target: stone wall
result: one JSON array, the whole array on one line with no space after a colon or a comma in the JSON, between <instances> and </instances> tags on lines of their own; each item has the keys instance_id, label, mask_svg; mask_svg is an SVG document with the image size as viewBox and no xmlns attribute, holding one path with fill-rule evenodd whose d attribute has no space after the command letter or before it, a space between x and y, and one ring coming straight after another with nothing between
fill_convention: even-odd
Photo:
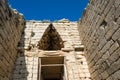
<instances>
[{"instance_id":1,"label":"stone wall","mask_svg":"<svg viewBox=\"0 0 120 80\"><path fill-rule=\"evenodd\" d=\"M12 77L11 78L12 73L14 64L16 59L17 51L17 46L20 39L21 34L24 24L25 24L23 16L19 14L16 10L12 10L9 6L8 7L7 0L0 0L0 80L13 80L11 79Z\"/></svg>"},{"instance_id":2,"label":"stone wall","mask_svg":"<svg viewBox=\"0 0 120 80\"><path fill-rule=\"evenodd\" d=\"M90 0L90 2L84 12L83 15L82 19L78 22L79 30L82 42L83 45L84 43L85 48L85 50L84 48L85 53L92 79L95 80L119 80L120 78L120 42L120 0Z\"/></svg>"},{"instance_id":3,"label":"stone wall","mask_svg":"<svg viewBox=\"0 0 120 80\"><path fill-rule=\"evenodd\" d=\"M52 24L47 22L39 21L35 21L31 20L26 22L26 26L24 30L24 36L23 34L24 40L23 42L21 39L21 43L24 43L25 47L24 45L25 52L24 50L24 56L20 56L17 60L16 63L16 67L14 71L13 80L37 80L38 70L38 66L36 66L41 64L39 62L38 64L38 59L40 60L41 57L46 57L48 58L53 57L57 57L64 56L65 65L65 72L64 70L65 75L68 79L65 80L91 80L90 77L90 76L87 63L85 58L83 50L84 46L82 45L81 44L79 33L78 29L77 22L69 22L65 20L64 21L60 20L58 21L60 22L53 22ZM48 45L50 44L49 41L51 39L47 39L51 36L53 39L53 41L50 41L51 43L55 41L56 41L55 37L58 37L62 39L64 47L65 48L61 48L61 50L45 50ZM50 46L54 48L51 49L55 49L55 45L58 44L57 48L59 45L59 43L61 40L59 41L58 39L58 41L54 46ZM39 45L40 48L41 46L43 50L40 49L39 50L37 45ZM30 45L31 49L28 49ZM51 32L50 31L51 29L52 27L52 32ZM39 69L40 71L40 67L39 65ZM49 31L51 33L49 34ZM38 77L40 77L39 75Z\"/></svg>"},{"instance_id":4,"label":"stone wall","mask_svg":"<svg viewBox=\"0 0 120 80\"><path fill-rule=\"evenodd\" d=\"M73 49L74 47L79 46L81 45L81 41L79 39L80 36L79 35L77 24L76 22L64 22L60 21L62 22L58 21L60 22L53 22L52 24L56 30L58 32L54 33L57 34L54 36L58 36L56 35L60 36L58 37L62 39L64 47L65 48ZM46 31L50 29L48 28L50 24L51 23L47 23L38 21L30 21L32 20L26 22L26 26L24 32L25 36L24 34L24 40L25 38L24 43L24 49L27 49L25 50L29 49L29 45L30 47L32 46L36 47L40 41L43 37L43 36L47 36L44 34L48 34L48 31ZM44 42L47 43L47 41ZM33 34L35 35L32 35ZM59 44L59 41L58 42Z\"/></svg>"}]
</instances>

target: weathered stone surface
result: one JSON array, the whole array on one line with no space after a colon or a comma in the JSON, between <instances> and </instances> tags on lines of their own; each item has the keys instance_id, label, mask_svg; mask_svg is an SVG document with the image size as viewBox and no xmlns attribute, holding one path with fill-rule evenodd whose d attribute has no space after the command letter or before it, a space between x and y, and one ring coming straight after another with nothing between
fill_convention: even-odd
<instances>
[{"instance_id":1,"label":"weathered stone surface","mask_svg":"<svg viewBox=\"0 0 120 80\"><path fill-rule=\"evenodd\" d=\"M118 80L119 78L117 75L118 70L119 72L120 67L118 63L119 63L120 55L119 56L120 51L119 46L120 48L120 37L119 39L120 31L120 16L119 18L120 12L119 14L120 8L120 1L118 0L109 0L103 1L99 0L90 0L90 2L85 11L84 12L82 19L80 20L78 24L80 36L81 36L82 44L84 44L85 48L84 50L85 52L86 58L88 62L89 68L91 74L91 78L94 80ZM100 73L96 75L96 72L98 72Z\"/></svg>"},{"instance_id":2,"label":"weathered stone surface","mask_svg":"<svg viewBox=\"0 0 120 80\"><path fill-rule=\"evenodd\" d=\"M120 70L120 37L119 38L120 32L120 0L90 0L90 2L88 6L85 10L82 17L81 21L78 22L78 27L77 28L77 23L75 22L70 22L69 20L65 19L59 20L53 23L51 28L49 28L51 24L50 25L50 21L27 21L26 27L22 33L25 22L23 16L16 11L18 10L13 10L8 6L7 1L8 0L1 0L0 3L0 58L0 80L37 80L38 78L38 64L39 66L38 60L39 62L38 57L59 56L65 56L65 65L67 72L67 76L69 80L92 80L105 80L119 80ZM50 50L61 50L56 52L52 51L47 51L39 50L38 47L41 49ZM16 66L14 68L14 62ZM18 57L16 60L16 56ZM79 26L79 32L78 29ZM79 35L80 32L80 37ZM20 39L21 36L21 41ZM88 66L87 64L88 61ZM88 69L89 66L89 71ZM90 69L90 74L89 72ZM91 72L91 77L90 75Z\"/></svg>"},{"instance_id":3,"label":"weathered stone surface","mask_svg":"<svg viewBox=\"0 0 120 80\"><path fill-rule=\"evenodd\" d=\"M12 10L7 3L7 0L1 0L0 3L0 73L3 73L0 76L0 80L12 80L12 74L14 66L15 61L16 59L17 53L17 49L18 43L20 40L21 34L24 26L25 26L24 22L25 23L23 15L19 14L16 10Z\"/></svg>"}]
</instances>

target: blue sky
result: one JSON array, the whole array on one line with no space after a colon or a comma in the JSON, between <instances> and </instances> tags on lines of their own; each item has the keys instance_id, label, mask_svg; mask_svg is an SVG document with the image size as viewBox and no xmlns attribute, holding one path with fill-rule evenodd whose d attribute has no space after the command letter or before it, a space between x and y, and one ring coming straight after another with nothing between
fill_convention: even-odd
<instances>
[{"instance_id":1,"label":"blue sky","mask_svg":"<svg viewBox=\"0 0 120 80\"><path fill-rule=\"evenodd\" d=\"M8 0L10 5L13 7L11 8L14 8L18 10L19 12L24 14L26 20L51 20L51 21L58 20L64 18L66 18L72 21L78 21L80 17L81 17L85 7L86 7L89 0Z\"/></svg>"}]
</instances>

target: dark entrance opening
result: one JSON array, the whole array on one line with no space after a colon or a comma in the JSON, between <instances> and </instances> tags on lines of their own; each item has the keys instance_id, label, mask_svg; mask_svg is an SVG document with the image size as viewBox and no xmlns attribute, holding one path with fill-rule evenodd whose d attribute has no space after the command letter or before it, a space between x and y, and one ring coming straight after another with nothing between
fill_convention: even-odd
<instances>
[{"instance_id":1,"label":"dark entrance opening","mask_svg":"<svg viewBox=\"0 0 120 80\"><path fill-rule=\"evenodd\" d=\"M54 24L50 24L44 33L41 39L38 44L39 48L39 49L48 50L59 50L64 47L63 42L59 34L53 25Z\"/></svg>"},{"instance_id":2,"label":"dark entrance opening","mask_svg":"<svg viewBox=\"0 0 120 80\"><path fill-rule=\"evenodd\" d=\"M37 80L67 80L66 75L66 71L64 61L64 57L62 56L60 57L43 57L39 58L39 79Z\"/></svg>"},{"instance_id":3,"label":"dark entrance opening","mask_svg":"<svg viewBox=\"0 0 120 80\"><path fill-rule=\"evenodd\" d=\"M42 65L41 72L41 78L44 80L64 80L62 79L63 73L63 66L45 66L43 67Z\"/></svg>"}]
</instances>

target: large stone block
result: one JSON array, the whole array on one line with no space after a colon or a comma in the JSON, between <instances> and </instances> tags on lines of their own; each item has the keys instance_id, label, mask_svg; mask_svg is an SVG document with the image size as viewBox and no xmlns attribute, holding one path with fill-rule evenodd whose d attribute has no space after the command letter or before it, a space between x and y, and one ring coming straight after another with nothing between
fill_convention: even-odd
<instances>
[{"instance_id":1,"label":"large stone block","mask_svg":"<svg viewBox=\"0 0 120 80\"><path fill-rule=\"evenodd\" d=\"M120 38L120 28L113 34L112 39L115 41Z\"/></svg>"},{"instance_id":2,"label":"large stone block","mask_svg":"<svg viewBox=\"0 0 120 80\"><path fill-rule=\"evenodd\" d=\"M119 45L117 41L109 48L110 55L113 54L114 51L118 48L119 48Z\"/></svg>"}]
</instances>

